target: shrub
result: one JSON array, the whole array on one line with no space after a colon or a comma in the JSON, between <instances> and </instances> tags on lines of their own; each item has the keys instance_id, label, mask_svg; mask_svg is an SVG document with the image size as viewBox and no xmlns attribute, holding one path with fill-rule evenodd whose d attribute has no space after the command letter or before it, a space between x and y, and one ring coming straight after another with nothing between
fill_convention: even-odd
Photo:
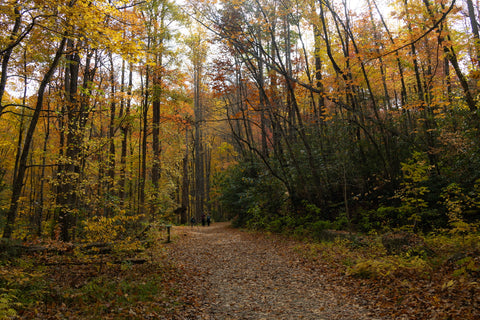
<instances>
[{"instance_id":1,"label":"shrub","mask_svg":"<svg viewBox=\"0 0 480 320\"><path fill-rule=\"evenodd\" d=\"M346 275L368 279L375 279L395 277L399 274L403 273L412 274L410 273L421 274L430 271L431 268L427 261L417 256L412 258L396 256L380 259L360 259L352 266L347 268Z\"/></svg>"},{"instance_id":2,"label":"shrub","mask_svg":"<svg viewBox=\"0 0 480 320\"><path fill-rule=\"evenodd\" d=\"M418 152L414 152L411 159L404 163L401 163L402 168L403 182L401 183L401 187L396 193L395 197L401 200L401 205L398 209L400 214L407 219L409 228L413 230L417 230L418 226L422 219L423 212L428 208L428 204L424 197L430 192L429 188L425 185L429 178L429 174L432 167L428 162L426 155Z\"/></svg>"},{"instance_id":3,"label":"shrub","mask_svg":"<svg viewBox=\"0 0 480 320\"><path fill-rule=\"evenodd\" d=\"M312 223L312 229L316 231L320 231L332 228L332 223L329 221L321 220L315 221L317 222Z\"/></svg>"},{"instance_id":4,"label":"shrub","mask_svg":"<svg viewBox=\"0 0 480 320\"><path fill-rule=\"evenodd\" d=\"M335 221L332 225L334 229L339 230L346 230L350 228L350 221L346 213L341 213L335 220Z\"/></svg>"},{"instance_id":5,"label":"shrub","mask_svg":"<svg viewBox=\"0 0 480 320\"><path fill-rule=\"evenodd\" d=\"M221 195L219 200L223 210L228 213L229 218L235 217L232 224L237 227L250 226L257 228L266 228L270 222L282 216L282 212L285 206L285 200L286 196L284 188L279 181L260 168L259 164L252 162L246 162L230 167L220 180L218 188ZM284 223L275 222L276 226L272 226L273 229Z\"/></svg>"},{"instance_id":6,"label":"shrub","mask_svg":"<svg viewBox=\"0 0 480 320\"><path fill-rule=\"evenodd\" d=\"M21 241L9 239L0 238L0 259L7 259L20 256L22 253Z\"/></svg>"},{"instance_id":7,"label":"shrub","mask_svg":"<svg viewBox=\"0 0 480 320\"><path fill-rule=\"evenodd\" d=\"M256 205L249 209L247 213L250 218L249 219L246 223L247 228L258 230L265 229L268 223L266 215L262 213L262 211L260 207Z\"/></svg>"},{"instance_id":8,"label":"shrub","mask_svg":"<svg viewBox=\"0 0 480 320\"><path fill-rule=\"evenodd\" d=\"M348 268L346 273L347 275L367 279L374 279L388 277L397 269L396 265L389 262L378 260L369 259L355 263L354 265Z\"/></svg>"},{"instance_id":9,"label":"shrub","mask_svg":"<svg viewBox=\"0 0 480 320\"><path fill-rule=\"evenodd\" d=\"M267 225L267 230L272 232L279 233L283 231L284 224L282 220L283 219L278 218L273 220Z\"/></svg>"},{"instance_id":10,"label":"shrub","mask_svg":"<svg viewBox=\"0 0 480 320\"><path fill-rule=\"evenodd\" d=\"M396 232L391 232L383 235L381 239L383 245L387 251L388 254L403 254L409 256L413 256L417 255L422 256L431 256L435 254L426 244L423 238L415 234L403 231L398 231Z\"/></svg>"},{"instance_id":11,"label":"shrub","mask_svg":"<svg viewBox=\"0 0 480 320\"><path fill-rule=\"evenodd\" d=\"M0 265L0 319L12 319L15 317L6 317L9 315L14 315L18 309L32 307L36 306L43 298L47 291L47 283L45 279L44 269L36 264L33 259L17 258L11 259L4 265Z\"/></svg>"},{"instance_id":12,"label":"shrub","mask_svg":"<svg viewBox=\"0 0 480 320\"><path fill-rule=\"evenodd\" d=\"M15 296L12 295L7 292L0 292L0 319L13 319L17 314L16 310L14 308L13 309Z\"/></svg>"},{"instance_id":13,"label":"shrub","mask_svg":"<svg viewBox=\"0 0 480 320\"><path fill-rule=\"evenodd\" d=\"M447 214L449 221L448 220L452 233L463 235L470 233L476 232L476 225L472 223L467 223L463 216L463 212L465 211L466 207L475 202L469 195L465 194L460 186L455 183L453 183L444 188L441 197L444 201L443 202L447 210Z\"/></svg>"}]
</instances>

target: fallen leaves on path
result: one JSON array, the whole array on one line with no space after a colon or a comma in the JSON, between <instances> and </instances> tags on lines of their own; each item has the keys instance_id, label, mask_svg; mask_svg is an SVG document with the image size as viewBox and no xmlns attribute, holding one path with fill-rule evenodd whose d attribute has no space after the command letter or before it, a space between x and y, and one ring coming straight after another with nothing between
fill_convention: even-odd
<instances>
[{"instance_id":1,"label":"fallen leaves on path","mask_svg":"<svg viewBox=\"0 0 480 320\"><path fill-rule=\"evenodd\" d=\"M348 289L338 284L320 269L313 268L293 252L294 243L278 237L268 237L253 233L244 232L230 228L224 223L206 227L177 227L175 232L177 237L175 242L170 248L170 254L174 263L182 268L187 276L188 281L184 285L184 289L189 295L199 297L195 307L185 311L191 319L380 319L361 306L362 302L347 296Z\"/></svg>"},{"instance_id":2,"label":"fallen leaves on path","mask_svg":"<svg viewBox=\"0 0 480 320\"><path fill-rule=\"evenodd\" d=\"M403 273L380 279L362 279L346 275L346 266L337 261L326 261L320 252L309 254L317 259L308 258L301 252L308 249L310 245L280 236L255 232L246 232L231 228L226 224L216 224L212 227L175 227L176 240L168 250L173 263L181 267L185 275L182 288L192 303L178 319L362 319L463 319L480 319L480 285L460 286L461 277L455 280L442 278L446 273L441 269L428 275Z\"/></svg>"}]
</instances>

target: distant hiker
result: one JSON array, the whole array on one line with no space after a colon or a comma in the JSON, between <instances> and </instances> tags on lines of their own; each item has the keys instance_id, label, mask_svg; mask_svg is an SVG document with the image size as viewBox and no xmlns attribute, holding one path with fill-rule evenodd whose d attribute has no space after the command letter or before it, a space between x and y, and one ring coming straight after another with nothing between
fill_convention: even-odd
<instances>
[{"instance_id":1,"label":"distant hiker","mask_svg":"<svg viewBox=\"0 0 480 320\"><path fill-rule=\"evenodd\" d=\"M205 214L202 214L201 218L202 226L205 226L206 220Z\"/></svg>"},{"instance_id":2,"label":"distant hiker","mask_svg":"<svg viewBox=\"0 0 480 320\"><path fill-rule=\"evenodd\" d=\"M196 222L195 217L192 217L190 221L191 225L192 229L193 228Z\"/></svg>"},{"instance_id":3,"label":"distant hiker","mask_svg":"<svg viewBox=\"0 0 480 320\"><path fill-rule=\"evenodd\" d=\"M210 226L211 220L211 219L210 215L207 215L207 226Z\"/></svg>"}]
</instances>

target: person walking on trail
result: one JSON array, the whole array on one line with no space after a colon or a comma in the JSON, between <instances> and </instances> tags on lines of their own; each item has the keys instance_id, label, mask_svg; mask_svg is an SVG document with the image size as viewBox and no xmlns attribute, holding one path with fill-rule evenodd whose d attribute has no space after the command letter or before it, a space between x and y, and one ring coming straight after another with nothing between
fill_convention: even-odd
<instances>
[{"instance_id":1,"label":"person walking on trail","mask_svg":"<svg viewBox=\"0 0 480 320\"><path fill-rule=\"evenodd\" d=\"M205 226L206 221L205 214L202 214L201 218L202 226Z\"/></svg>"},{"instance_id":2,"label":"person walking on trail","mask_svg":"<svg viewBox=\"0 0 480 320\"><path fill-rule=\"evenodd\" d=\"M195 217L192 217L190 221L191 225L192 229L193 228L196 222Z\"/></svg>"},{"instance_id":3,"label":"person walking on trail","mask_svg":"<svg viewBox=\"0 0 480 320\"><path fill-rule=\"evenodd\" d=\"M207 221L206 219L207 223L207 226L210 226L211 220L211 219L210 215L207 215Z\"/></svg>"}]
</instances>

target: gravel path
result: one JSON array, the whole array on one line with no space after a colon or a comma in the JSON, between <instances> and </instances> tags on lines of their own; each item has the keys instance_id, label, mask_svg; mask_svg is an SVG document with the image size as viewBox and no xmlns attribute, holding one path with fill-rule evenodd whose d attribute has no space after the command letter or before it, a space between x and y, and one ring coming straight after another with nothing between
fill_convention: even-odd
<instances>
[{"instance_id":1,"label":"gravel path","mask_svg":"<svg viewBox=\"0 0 480 320\"><path fill-rule=\"evenodd\" d=\"M183 269L188 279L183 286L189 297L190 309L185 319L359 319L378 319L360 306L361 303L347 297L348 288L341 287L319 270L312 269L298 258L292 248L295 244L289 241L246 232L230 228L228 224L216 223L209 227L176 227L174 231L174 242L170 248L170 255L176 265Z\"/></svg>"}]
</instances>

